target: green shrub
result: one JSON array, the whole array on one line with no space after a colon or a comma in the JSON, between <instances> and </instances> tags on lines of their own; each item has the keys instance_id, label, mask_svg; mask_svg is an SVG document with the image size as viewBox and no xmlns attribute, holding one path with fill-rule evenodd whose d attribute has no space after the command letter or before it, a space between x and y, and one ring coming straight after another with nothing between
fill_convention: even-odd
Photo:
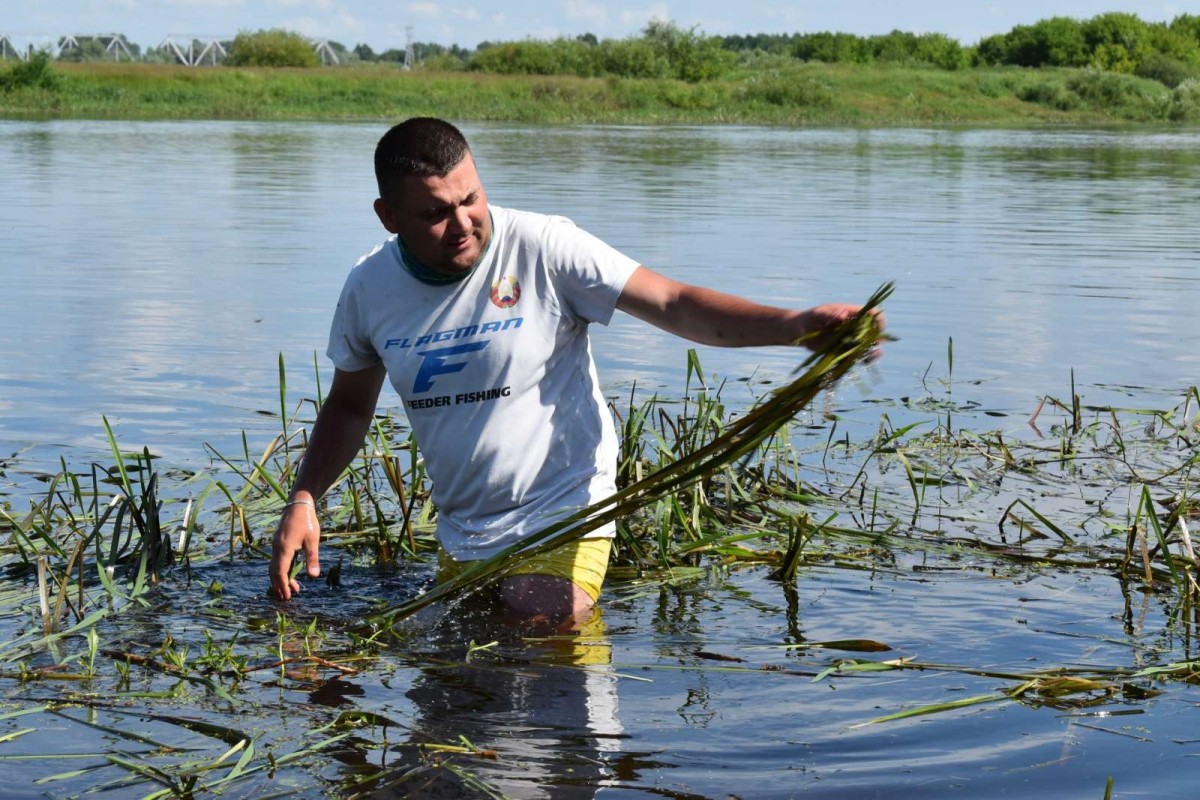
<instances>
[{"instance_id":1,"label":"green shrub","mask_svg":"<svg viewBox=\"0 0 1200 800\"><path fill-rule=\"evenodd\" d=\"M36 51L25 61L19 62L6 72L0 73L0 90L5 91L26 88L35 88L53 91L61 86L61 75L51 65L50 55L45 51Z\"/></svg>"},{"instance_id":2,"label":"green shrub","mask_svg":"<svg viewBox=\"0 0 1200 800\"><path fill-rule=\"evenodd\" d=\"M634 78L660 78L667 77L671 71L670 63L666 55L645 39L637 38L630 38L621 40L606 40L600 45L605 61L605 68L608 74L621 77Z\"/></svg>"},{"instance_id":3,"label":"green shrub","mask_svg":"<svg viewBox=\"0 0 1200 800\"><path fill-rule=\"evenodd\" d=\"M967 67L970 62L969 52L956 40L946 35L938 33L927 33L917 36L911 56L912 60L920 64L928 64L942 69L953 70Z\"/></svg>"},{"instance_id":4,"label":"green shrub","mask_svg":"<svg viewBox=\"0 0 1200 800\"><path fill-rule=\"evenodd\" d=\"M1030 67L1055 66L1083 66L1089 63L1091 52L1083 33L1083 23L1074 19L1063 17L1054 17L1026 26L1017 26L1007 33L986 38L979 43L977 50L980 63L994 65L1008 65Z\"/></svg>"},{"instance_id":5,"label":"green shrub","mask_svg":"<svg viewBox=\"0 0 1200 800\"><path fill-rule=\"evenodd\" d=\"M801 80L796 75L777 74L753 75L742 87L741 94L744 99L763 102L780 107L797 107L828 108L834 106L835 94L830 86L812 78Z\"/></svg>"},{"instance_id":6,"label":"green shrub","mask_svg":"<svg viewBox=\"0 0 1200 800\"><path fill-rule=\"evenodd\" d=\"M1166 115L1167 119L1178 122L1195 122L1200 121L1200 79L1191 78L1178 85L1172 92L1167 102Z\"/></svg>"},{"instance_id":7,"label":"green shrub","mask_svg":"<svg viewBox=\"0 0 1200 800\"><path fill-rule=\"evenodd\" d=\"M562 38L552 41L530 40L489 44L476 51L468 65L468 69L497 74L561 75L592 77L607 75L631 78L675 78L691 82L710 80L725 75L737 60L736 54L722 49L720 38L703 36L694 30L684 31L668 22L651 21L642 37L617 41L609 40L594 43L588 38Z\"/></svg>"},{"instance_id":8,"label":"green shrub","mask_svg":"<svg viewBox=\"0 0 1200 800\"><path fill-rule=\"evenodd\" d=\"M879 62L909 64L926 64L946 69L956 69L970 65L970 54L958 41L939 33L916 34L895 30L885 35L862 38L852 34L823 32L797 36L791 52L798 59L808 61L822 61L828 63L858 63L863 64Z\"/></svg>"},{"instance_id":9,"label":"green shrub","mask_svg":"<svg viewBox=\"0 0 1200 800\"><path fill-rule=\"evenodd\" d=\"M448 53L442 53L427 57L418 65L421 70L443 72L460 71L464 70L466 66L462 59Z\"/></svg>"},{"instance_id":10,"label":"green shrub","mask_svg":"<svg viewBox=\"0 0 1200 800\"><path fill-rule=\"evenodd\" d=\"M224 63L229 66L276 67L320 67L320 59L311 42L299 34L281 29L271 29L254 32L240 32L233 41L229 54Z\"/></svg>"},{"instance_id":11,"label":"green shrub","mask_svg":"<svg viewBox=\"0 0 1200 800\"><path fill-rule=\"evenodd\" d=\"M1020 88L1015 95L1023 101L1042 105L1064 111L1068 111L1079 107L1081 101L1079 96L1063 84L1050 81L1044 81Z\"/></svg>"},{"instance_id":12,"label":"green shrub","mask_svg":"<svg viewBox=\"0 0 1200 800\"><path fill-rule=\"evenodd\" d=\"M868 43L873 60L883 62L908 63L914 61L918 38L915 34L898 30L894 30L887 34L870 37Z\"/></svg>"},{"instance_id":13,"label":"green shrub","mask_svg":"<svg viewBox=\"0 0 1200 800\"><path fill-rule=\"evenodd\" d=\"M1158 52L1152 52L1139 62L1135 70L1137 76L1158 81L1169 88L1176 88L1186 80L1200 78L1200 67L1182 60L1168 56Z\"/></svg>"},{"instance_id":14,"label":"green shrub","mask_svg":"<svg viewBox=\"0 0 1200 800\"><path fill-rule=\"evenodd\" d=\"M1147 30L1146 43L1149 50L1156 53L1188 63L1200 66L1200 38L1195 38L1183 27L1176 29L1161 23L1155 23L1148 26Z\"/></svg>"},{"instance_id":15,"label":"green shrub","mask_svg":"<svg viewBox=\"0 0 1200 800\"><path fill-rule=\"evenodd\" d=\"M1095 69L1085 69L1069 78L1067 87L1087 103L1104 108L1115 109L1133 102L1141 102L1147 99L1144 93L1133 77L1121 74L1100 71Z\"/></svg>"},{"instance_id":16,"label":"green shrub","mask_svg":"<svg viewBox=\"0 0 1200 800\"><path fill-rule=\"evenodd\" d=\"M1172 20L1169 26L1170 30L1200 45L1200 15L1180 14Z\"/></svg>"},{"instance_id":17,"label":"green shrub","mask_svg":"<svg viewBox=\"0 0 1200 800\"><path fill-rule=\"evenodd\" d=\"M828 63L866 63L872 57L866 41L856 35L845 33L818 32L799 36L794 43L792 51L796 58L806 61L820 61Z\"/></svg>"},{"instance_id":18,"label":"green shrub","mask_svg":"<svg viewBox=\"0 0 1200 800\"><path fill-rule=\"evenodd\" d=\"M688 84L675 81L665 81L656 84L658 91L659 100L672 108L691 111L702 110L710 110L720 105L726 98L726 94L717 88L715 84Z\"/></svg>"},{"instance_id":19,"label":"green shrub","mask_svg":"<svg viewBox=\"0 0 1200 800\"><path fill-rule=\"evenodd\" d=\"M1084 22L1082 26L1083 37L1088 47L1094 52L1104 45L1116 45L1122 47L1129 53L1136 53L1148 35L1148 25L1134 14L1119 12L1111 12L1098 15Z\"/></svg>"},{"instance_id":20,"label":"green shrub","mask_svg":"<svg viewBox=\"0 0 1200 800\"><path fill-rule=\"evenodd\" d=\"M604 69L604 55L598 48L580 40L562 38L552 41L527 40L492 44L476 52L467 65L469 69L495 74L558 75L574 75L582 77L591 77L601 75Z\"/></svg>"},{"instance_id":21,"label":"green shrub","mask_svg":"<svg viewBox=\"0 0 1200 800\"><path fill-rule=\"evenodd\" d=\"M982 95L992 98L996 98L1014 96L1016 83L1013 77L984 74L979 77L977 82L978 90Z\"/></svg>"},{"instance_id":22,"label":"green shrub","mask_svg":"<svg viewBox=\"0 0 1200 800\"><path fill-rule=\"evenodd\" d=\"M684 31L669 21L652 20L644 31L643 36L657 52L668 61L671 76L692 83L720 78L730 70L736 61L736 55L722 48L722 40L718 37L705 36L695 28Z\"/></svg>"}]
</instances>

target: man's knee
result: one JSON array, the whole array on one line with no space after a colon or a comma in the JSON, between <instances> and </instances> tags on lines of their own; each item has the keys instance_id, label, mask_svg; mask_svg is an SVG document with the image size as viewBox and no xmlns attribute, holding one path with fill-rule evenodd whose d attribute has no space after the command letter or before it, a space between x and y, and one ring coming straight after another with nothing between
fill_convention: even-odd
<instances>
[{"instance_id":1,"label":"man's knee","mask_svg":"<svg viewBox=\"0 0 1200 800\"><path fill-rule=\"evenodd\" d=\"M596 602L589 594L572 581L556 576L532 574L520 574L506 577L501 584L501 597L505 605L514 612L527 616L541 615L556 616L579 615L590 610Z\"/></svg>"}]
</instances>

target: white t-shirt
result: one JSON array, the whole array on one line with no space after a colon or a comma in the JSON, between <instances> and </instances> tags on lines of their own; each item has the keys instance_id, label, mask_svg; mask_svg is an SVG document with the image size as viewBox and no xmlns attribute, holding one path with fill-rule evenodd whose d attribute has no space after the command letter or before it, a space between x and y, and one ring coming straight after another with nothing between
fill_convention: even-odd
<instances>
[{"instance_id":1,"label":"white t-shirt","mask_svg":"<svg viewBox=\"0 0 1200 800\"><path fill-rule=\"evenodd\" d=\"M623 287L638 263L562 218L490 206L494 233L487 251L473 272L461 282L438 286L419 281L403 265L395 236L358 261L346 281L331 328L328 355L338 369L354 372L382 362L404 406L425 461L439 513L437 535L443 547L457 560L483 559L614 491L618 446L612 419L601 394L587 334L589 322L608 324ZM593 535L614 535L612 525Z\"/></svg>"}]
</instances>

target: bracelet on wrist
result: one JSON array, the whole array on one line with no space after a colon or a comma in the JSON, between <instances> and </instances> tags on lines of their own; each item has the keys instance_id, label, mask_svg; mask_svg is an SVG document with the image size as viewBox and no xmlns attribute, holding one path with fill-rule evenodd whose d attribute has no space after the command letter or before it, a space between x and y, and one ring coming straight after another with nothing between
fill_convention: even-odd
<instances>
[{"instance_id":1,"label":"bracelet on wrist","mask_svg":"<svg viewBox=\"0 0 1200 800\"><path fill-rule=\"evenodd\" d=\"M303 505L311 507L315 510L316 506L314 501L309 499L299 498L301 499L293 499L286 502L283 507L285 509L298 505Z\"/></svg>"}]
</instances>

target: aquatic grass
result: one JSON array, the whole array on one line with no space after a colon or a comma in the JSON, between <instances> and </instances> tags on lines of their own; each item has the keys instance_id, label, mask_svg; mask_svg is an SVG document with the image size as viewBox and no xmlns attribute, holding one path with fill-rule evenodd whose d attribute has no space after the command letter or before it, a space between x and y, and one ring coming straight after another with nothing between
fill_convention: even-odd
<instances>
[{"instance_id":1,"label":"aquatic grass","mask_svg":"<svg viewBox=\"0 0 1200 800\"><path fill-rule=\"evenodd\" d=\"M640 681L643 669L720 671L735 675L871 680L912 670L963 674L999 685L964 697L902 699L880 710L877 724L1003 702L1048 709L1137 704L1167 686L1200 682L1200 666L1177 647L1131 645L1134 655L1111 666L1021 672L905 660L890 666L860 658L828 660L827 649L870 651L863 639L804 642L796 610L810 570L868 570L878 576L972 570L1003 578L1076 571L1109 576L1162 609L1167 639L1190 643L1196 624L1196 557L1188 526L1194 519L1198 394L1191 386L1175 407L1162 410L1087 405L1072 384L1072 400L1041 397L1041 434L1021 424L1000 431L956 430L952 425L986 412L946 400L938 386L929 398L902 398L859 443L851 425L829 419L823 429L783 426L732 461L694 476L620 520L621 543L605 592L605 604L628 604L646 597L702 597L715 582L736 581L740 570L762 570L784 594L796 668L754 659L716 643L698 643L683 664L620 665ZM354 726L329 726L322 708L298 712L299 741L283 745L247 722L274 713L276 693L312 691L326 676L399 664L404 668L453 666L402 648L402 656L376 641L382 633L357 618L326 634L300 605L272 623L254 617L233 628L220 589L204 595L210 572L197 590L214 608L191 618L202 625L218 619L222 627L150 646L130 619L197 613L172 607L168 598L192 580L191 561L226 556L255 563L279 509L280 495L305 445L303 399L289 420L287 448L276 431L262 453L244 437L240 454L180 483L144 450L120 447L105 465L44 475L24 511L8 504L0 517L0 563L14 579L0 596L0 621L21 628L0 646L3 674L28 699L32 691L83 707L169 703L214 726L238 717L210 749L172 741L165 720L102 724L176 746L173 753L145 750L112 733L98 753L34 774L66 793L77 787L106 786L143 795L269 793L272 770L335 757L315 745ZM419 453L402 421L380 415L361 453L321 507L322 526L351 563L378 566L431 553L434 514ZM742 422L726 408L721 381L709 379L690 355L684 398L628 402L617 415L627 489L679 458L695 458ZM544 663L477 637L470 666L480 670L527 669ZM135 513L158 507L160 535L169 537L176 557L152 579L152 559ZM411 776L437 774L447 762L471 774L471 753L431 750ZM46 704L37 704L9 730L42 731ZM377 747L377 738L357 737L330 745L360 754ZM371 791L365 774L339 783L344 792ZM37 763L28 755L5 751L0 764ZM230 501L217 508L203 500L214 492ZM380 769L379 782L408 779ZM56 630L43 625L42 597ZM7 747L35 740L22 732ZM42 591L34 573L43 558Z\"/></svg>"},{"instance_id":2,"label":"aquatic grass","mask_svg":"<svg viewBox=\"0 0 1200 800\"><path fill-rule=\"evenodd\" d=\"M387 416L375 418L358 458L337 477L321 502L323 537L349 547L369 544L371 558L380 565L394 564L401 555L416 556L420 550L432 550L429 528L432 511L423 460L418 457L413 436ZM205 448L241 482L236 490L222 483L219 487L229 501L230 555L238 542L250 550L262 551L251 531L262 523L272 526L283 507L299 456L307 445L307 432L301 423L301 411L310 404L318 411L321 405L319 372L315 360L317 399L301 398L288 413L286 370L281 353L279 359L279 391L282 432L272 439L257 458L250 458L248 444L244 444L241 462L206 443ZM403 451L409 454L407 471L403 465ZM399 520L398 536L393 530L394 521Z\"/></svg>"}]
</instances>

